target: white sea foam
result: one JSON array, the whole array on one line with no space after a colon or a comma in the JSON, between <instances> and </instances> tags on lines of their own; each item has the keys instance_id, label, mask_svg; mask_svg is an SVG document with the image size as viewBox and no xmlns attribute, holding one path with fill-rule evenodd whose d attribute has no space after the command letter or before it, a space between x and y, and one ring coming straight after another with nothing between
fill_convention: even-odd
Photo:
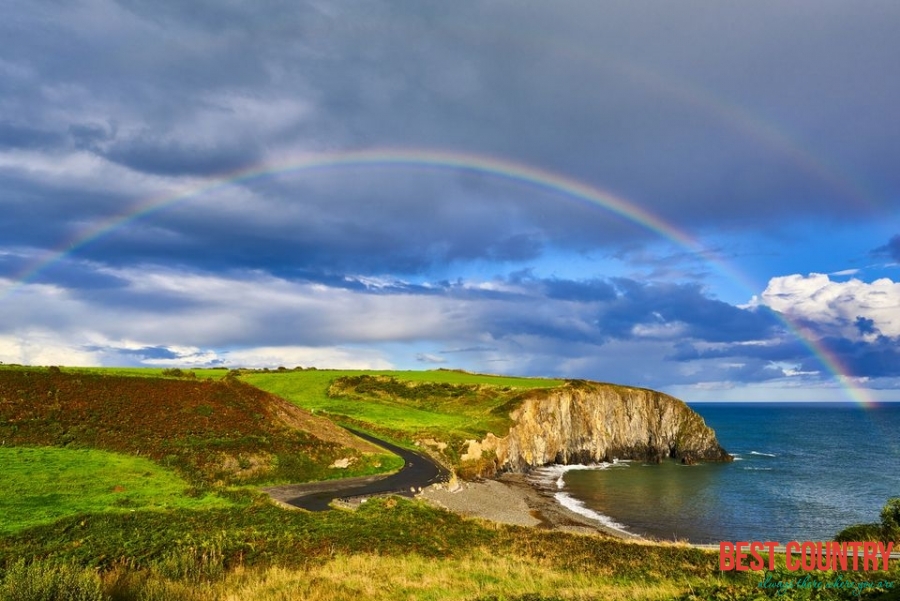
<instances>
[{"instance_id":1,"label":"white sea foam","mask_svg":"<svg viewBox=\"0 0 900 601\"><path fill-rule=\"evenodd\" d=\"M756 451L751 451L750 454L752 455L770 457L777 457L777 455L776 454L760 452Z\"/></svg>"},{"instance_id":2,"label":"white sea foam","mask_svg":"<svg viewBox=\"0 0 900 601\"><path fill-rule=\"evenodd\" d=\"M616 522L610 518L589 508L581 501L564 492L557 492L554 496L557 502L568 510L598 522L604 526L621 532L626 535L631 535L624 526Z\"/></svg>"},{"instance_id":3,"label":"white sea foam","mask_svg":"<svg viewBox=\"0 0 900 601\"><path fill-rule=\"evenodd\" d=\"M745 470L752 471L770 471L774 468L768 467L744 467L741 469Z\"/></svg>"},{"instance_id":4,"label":"white sea foam","mask_svg":"<svg viewBox=\"0 0 900 601\"><path fill-rule=\"evenodd\" d=\"M536 468L530 474L529 479L532 483L545 488L555 485L556 489L561 489L565 487L564 477L567 472L575 470L601 470L613 467L628 467L628 460L616 460L612 463L605 462L596 464L549 465Z\"/></svg>"},{"instance_id":5,"label":"white sea foam","mask_svg":"<svg viewBox=\"0 0 900 601\"><path fill-rule=\"evenodd\" d=\"M564 478L566 473L577 470L602 470L614 468L628 468L630 460L615 460L611 462L604 462L595 464L549 465L533 469L527 479L538 488L549 489L555 488L559 491L554 493L554 499L562 506L575 513L595 521L607 528L619 531L625 537L635 536L627 531L623 525L619 524L610 518L589 508L580 500L563 491L565 484Z\"/></svg>"}]
</instances>

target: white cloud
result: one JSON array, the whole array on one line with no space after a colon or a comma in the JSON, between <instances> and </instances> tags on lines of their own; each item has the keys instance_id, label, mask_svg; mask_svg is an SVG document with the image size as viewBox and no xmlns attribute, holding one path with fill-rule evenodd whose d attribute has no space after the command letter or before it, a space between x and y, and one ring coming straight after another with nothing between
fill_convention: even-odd
<instances>
[{"instance_id":1,"label":"white cloud","mask_svg":"<svg viewBox=\"0 0 900 601\"><path fill-rule=\"evenodd\" d=\"M112 162L96 154L84 151L72 152L64 154L29 150L9 150L0 152L0 173L5 172L37 182L46 187L54 187L60 190L90 192L106 195L118 195L125 198L167 197L181 190L174 179L142 173ZM201 181L194 179L187 183Z\"/></svg>"},{"instance_id":2,"label":"white cloud","mask_svg":"<svg viewBox=\"0 0 900 601\"><path fill-rule=\"evenodd\" d=\"M116 365L294 367L381 369L422 367L420 363L444 361L450 367L528 375L584 377L663 389L696 381L715 388L771 380L786 388L820 380L799 358L771 359L765 348L776 342L761 339L732 345L695 339L694 355L676 345L693 335L680 321L668 322L657 312L645 319L645 305L639 299L634 310L623 298L616 299L611 334L604 334L604 301L578 303L540 296L540 286L517 285L515 292L483 294L478 280L462 283L445 293L423 294L333 287L304 281L291 281L260 272L204 273L144 266L137 268L102 268L102 274L115 279L115 286L97 288L27 283L1 298L4 310L0 317L0 362L82 365ZM774 280L756 304L765 304L822 327L859 333L852 323L859 314L889 335L897 326L886 297L898 298L897 285L889 281L833 283L825 276L791 276ZM630 319L642 320L623 337L614 335L616 325ZM442 350L472 348L481 351L448 356ZM66 265L79 272L80 264L71 258ZM388 280L372 279L383 288L391 284ZM780 398L778 390L762 398Z\"/></svg>"},{"instance_id":3,"label":"white cloud","mask_svg":"<svg viewBox=\"0 0 900 601\"><path fill-rule=\"evenodd\" d=\"M393 369L393 365L380 351L339 347L312 347L286 346L284 347L262 347L223 352L220 356L226 366L233 367L267 367L280 366L291 367L295 366L340 369L371 369L376 370Z\"/></svg>"},{"instance_id":4,"label":"white cloud","mask_svg":"<svg viewBox=\"0 0 900 601\"><path fill-rule=\"evenodd\" d=\"M324 352L315 349L429 340L440 341L466 340L477 325L471 318L472 305L450 298L427 295L401 294L385 295L284 280L265 275L244 273L234 277L218 276L145 268L103 270L124 282L111 298L85 291L46 284L24 283L12 289L12 282L0 280L8 293L1 297L0 331L14 341L35 336L55 340L57 349L71 349L72 359L61 363L100 363L99 353L85 355L77 349L107 349L110 361L122 351L134 351L146 347L167 349L175 355L171 362L197 364L213 361L207 349L250 349L220 354L222 360L259 365L276 363L327 364L329 357L341 365L387 366L380 354L362 361L356 351ZM34 349L26 352L9 341L0 360L16 362L33 362L38 355ZM157 358L152 361L165 365L169 358Z\"/></svg>"},{"instance_id":5,"label":"white cloud","mask_svg":"<svg viewBox=\"0 0 900 601\"><path fill-rule=\"evenodd\" d=\"M23 335L0 335L0 362L17 364L36 365L102 366L102 352L89 351L61 340L55 332L43 330L32 330Z\"/></svg>"},{"instance_id":6,"label":"white cloud","mask_svg":"<svg viewBox=\"0 0 900 601\"><path fill-rule=\"evenodd\" d=\"M817 331L823 334L843 337L854 340L875 337L875 333L861 333L855 322L860 317L872 321L874 327L880 334L891 337L900 336L900 284L884 277L869 284L855 278L845 282L831 281L828 275L814 273L807 276L797 274L772 278L764 292L750 304L765 305L785 315L791 320L806 323L812 323Z\"/></svg>"}]
</instances>

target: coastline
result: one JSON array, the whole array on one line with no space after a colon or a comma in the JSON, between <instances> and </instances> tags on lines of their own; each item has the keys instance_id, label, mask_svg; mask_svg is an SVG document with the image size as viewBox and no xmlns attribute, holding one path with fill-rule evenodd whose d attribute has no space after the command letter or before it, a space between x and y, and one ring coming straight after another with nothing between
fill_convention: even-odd
<instances>
[{"instance_id":1,"label":"coastline","mask_svg":"<svg viewBox=\"0 0 900 601\"><path fill-rule=\"evenodd\" d=\"M500 523L587 534L600 534L629 541L645 541L640 536L612 526L573 511L560 503L554 496L554 491L542 489L529 482L524 474L505 473L496 478L473 482L460 482L454 486L446 484L438 484L427 487L418 497L438 506L461 515Z\"/></svg>"}]
</instances>

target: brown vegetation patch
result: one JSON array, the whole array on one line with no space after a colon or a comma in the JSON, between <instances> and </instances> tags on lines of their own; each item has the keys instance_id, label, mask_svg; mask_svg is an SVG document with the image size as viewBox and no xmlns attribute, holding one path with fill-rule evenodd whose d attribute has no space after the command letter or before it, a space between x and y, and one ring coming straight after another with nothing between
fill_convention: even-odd
<instances>
[{"instance_id":1,"label":"brown vegetation patch","mask_svg":"<svg viewBox=\"0 0 900 601\"><path fill-rule=\"evenodd\" d=\"M144 456L175 468L196 483L228 482L303 481L333 477L328 466L337 459L378 449L342 431L326 419L314 416L278 397L231 378L218 381L189 379L143 378L34 369L0 369L0 440L7 445L42 445L93 448Z\"/></svg>"}]
</instances>

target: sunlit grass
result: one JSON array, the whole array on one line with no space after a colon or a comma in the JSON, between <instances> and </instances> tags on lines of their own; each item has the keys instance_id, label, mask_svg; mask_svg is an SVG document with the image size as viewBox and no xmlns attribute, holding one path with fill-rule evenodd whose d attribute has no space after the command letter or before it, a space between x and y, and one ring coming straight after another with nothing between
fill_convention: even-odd
<instances>
[{"instance_id":1,"label":"sunlit grass","mask_svg":"<svg viewBox=\"0 0 900 601\"><path fill-rule=\"evenodd\" d=\"M110 511L127 512L136 510L205 509L231 505L225 499L212 495L197 497L185 494L191 485L182 478L148 459L95 450L79 449L13 447L0 447L3 486L0 486L0 534L12 533L32 526L50 523L61 517L86 512Z\"/></svg>"},{"instance_id":2,"label":"sunlit grass","mask_svg":"<svg viewBox=\"0 0 900 601\"><path fill-rule=\"evenodd\" d=\"M123 376L140 377L160 377L166 375L162 372L172 368L156 367L64 367L63 370L68 373L79 373ZM198 379L211 379L215 380L224 378L228 373L228 369L192 368L182 368L185 373L191 372Z\"/></svg>"},{"instance_id":3,"label":"sunlit grass","mask_svg":"<svg viewBox=\"0 0 900 601\"><path fill-rule=\"evenodd\" d=\"M422 371L299 370L292 371L256 372L244 374L242 380L291 401L308 410L326 413L339 419L345 417L359 425L372 425L384 434L393 434L407 440L430 436L440 439L481 437L488 431L499 433L509 426L506 415L491 412L514 395L533 389L550 388L563 384L562 380L511 377L475 374L448 370ZM467 395L463 398L432 398L427 393L417 398L355 396L351 399L329 395L328 391L333 382L367 375L394 379L402 383L413 383L418 385L439 384L484 389L486 393Z\"/></svg>"},{"instance_id":4,"label":"sunlit grass","mask_svg":"<svg viewBox=\"0 0 900 601\"><path fill-rule=\"evenodd\" d=\"M299 598L326 601L343 601L347 599L365 599L369 601L393 601L397 599L413 599L424 601L521 598L527 595L565 599L670 599L685 588L673 582L642 583L638 582L623 583L587 572L578 573L536 565L526 558L499 554L479 547L464 558L435 560L415 555L388 557L370 554L342 555L306 571L275 568L237 578L222 587L229 592L222 598L228 601L285 601Z\"/></svg>"}]
</instances>

